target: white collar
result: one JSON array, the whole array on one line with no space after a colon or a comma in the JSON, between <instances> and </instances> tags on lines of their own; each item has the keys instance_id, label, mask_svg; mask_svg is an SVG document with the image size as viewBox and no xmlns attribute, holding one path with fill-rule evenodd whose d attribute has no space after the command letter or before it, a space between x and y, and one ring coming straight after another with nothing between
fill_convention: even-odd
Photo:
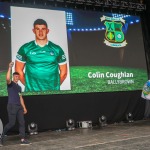
<instances>
[{"instance_id":1,"label":"white collar","mask_svg":"<svg viewBox=\"0 0 150 150\"><path fill-rule=\"evenodd\" d=\"M40 46L41 47L45 47L43 46L48 45L49 40L48 42L47 40L47 43L44 45L39 45L36 41L35 39L35 44Z\"/></svg>"}]
</instances>

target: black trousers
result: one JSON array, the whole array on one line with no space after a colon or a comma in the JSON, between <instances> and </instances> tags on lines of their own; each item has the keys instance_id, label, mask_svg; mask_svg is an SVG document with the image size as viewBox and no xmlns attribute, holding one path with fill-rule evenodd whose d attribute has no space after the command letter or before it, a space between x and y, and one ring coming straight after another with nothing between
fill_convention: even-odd
<instances>
[{"instance_id":1,"label":"black trousers","mask_svg":"<svg viewBox=\"0 0 150 150\"><path fill-rule=\"evenodd\" d=\"M23 109L21 105L9 104L7 106L8 117L9 121L4 128L3 133L5 136L9 130L15 125L16 121L16 118L19 124L19 136L20 134L21 138L25 138L25 123Z\"/></svg>"}]
</instances>

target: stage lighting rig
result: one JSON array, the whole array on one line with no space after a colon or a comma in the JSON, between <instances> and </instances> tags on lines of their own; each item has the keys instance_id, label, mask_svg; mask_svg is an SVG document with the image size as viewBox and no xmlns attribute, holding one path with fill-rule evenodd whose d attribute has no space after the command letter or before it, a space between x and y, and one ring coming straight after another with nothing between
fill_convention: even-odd
<instances>
[{"instance_id":1,"label":"stage lighting rig","mask_svg":"<svg viewBox=\"0 0 150 150\"><path fill-rule=\"evenodd\" d=\"M68 129L70 131L75 129L75 121L73 119L68 119L66 122L67 131Z\"/></svg>"},{"instance_id":2,"label":"stage lighting rig","mask_svg":"<svg viewBox=\"0 0 150 150\"><path fill-rule=\"evenodd\" d=\"M99 126L102 127L106 126L107 124L107 119L105 115L103 115L99 117Z\"/></svg>"},{"instance_id":3,"label":"stage lighting rig","mask_svg":"<svg viewBox=\"0 0 150 150\"><path fill-rule=\"evenodd\" d=\"M33 122L29 124L28 127L28 131L30 135L37 135L38 133L38 127L36 123Z\"/></svg>"},{"instance_id":4,"label":"stage lighting rig","mask_svg":"<svg viewBox=\"0 0 150 150\"><path fill-rule=\"evenodd\" d=\"M130 123L134 122L133 118L133 114L130 112L126 114L126 121Z\"/></svg>"},{"instance_id":5,"label":"stage lighting rig","mask_svg":"<svg viewBox=\"0 0 150 150\"><path fill-rule=\"evenodd\" d=\"M114 9L118 11L124 9L127 11L129 10L142 12L142 11L146 10L146 5L143 0L42 0L44 1L38 0L10 0L11 3L20 3L20 2L24 4L29 4L27 3L34 4L34 5L37 4L49 5L57 7L69 7L74 8L85 9L85 7L91 9L91 10L95 10L95 8L100 11L104 8L105 8L104 11L112 11L110 10Z\"/></svg>"}]
</instances>

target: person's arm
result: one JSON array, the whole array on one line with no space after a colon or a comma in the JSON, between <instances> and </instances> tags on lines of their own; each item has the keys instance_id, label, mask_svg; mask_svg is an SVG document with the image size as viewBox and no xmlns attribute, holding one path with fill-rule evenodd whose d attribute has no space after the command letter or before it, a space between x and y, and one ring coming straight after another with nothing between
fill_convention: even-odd
<instances>
[{"instance_id":1,"label":"person's arm","mask_svg":"<svg viewBox=\"0 0 150 150\"><path fill-rule=\"evenodd\" d=\"M21 94L20 95L20 101L21 105L23 108L24 114L28 113L27 112L26 106L25 105L24 100Z\"/></svg>"},{"instance_id":2,"label":"person's arm","mask_svg":"<svg viewBox=\"0 0 150 150\"><path fill-rule=\"evenodd\" d=\"M20 62L16 60L15 63L15 71L19 73L20 77L20 80L23 85L25 85L24 72L23 72L25 64L25 63Z\"/></svg>"},{"instance_id":3,"label":"person's arm","mask_svg":"<svg viewBox=\"0 0 150 150\"><path fill-rule=\"evenodd\" d=\"M63 64L65 65L61 65L59 66L60 74L60 83L61 85L66 78L67 76L67 64Z\"/></svg>"},{"instance_id":4,"label":"person's arm","mask_svg":"<svg viewBox=\"0 0 150 150\"><path fill-rule=\"evenodd\" d=\"M12 68L14 64L14 62L10 62L9 65L9 66L6 76L6 80L7 84L10 84L11 82L11 74Z\"/></svg>"}]
</instances>

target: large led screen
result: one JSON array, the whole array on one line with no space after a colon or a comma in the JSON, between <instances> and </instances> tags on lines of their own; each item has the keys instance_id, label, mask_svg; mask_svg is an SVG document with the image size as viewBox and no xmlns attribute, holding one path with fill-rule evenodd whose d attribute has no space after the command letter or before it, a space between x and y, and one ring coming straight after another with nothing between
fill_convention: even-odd
<instances>
[{"instance_id":1,"label":"large led screen","mask_svg":"<svg viewBox=\"0 0 150 150\"><path fill-rule=\"evenodd\" d=\"M22 91L24 95L57 94L105 92L127 91L142 90L143 85L148 78L147 73L147 69L145 55L140 17L122 14L118 14L94 11L76 10L75 9L53 8L49 9L13 6L4 3L0 5L0 61L0 96L7 96L6 83L5 78L10 60L14 62L13 72L17 71L24 76L23 80L21 79L19 83L22 87ZM38 19L46 21L48 30L47 31L48 43L44 47L36 42L37 34L36 36L33 23ZM42 33L38 28L39 37ZM61 72L65 74L62 80ZM56 84L58 88L54 88Z\"/></svg>"}]
</instances>

